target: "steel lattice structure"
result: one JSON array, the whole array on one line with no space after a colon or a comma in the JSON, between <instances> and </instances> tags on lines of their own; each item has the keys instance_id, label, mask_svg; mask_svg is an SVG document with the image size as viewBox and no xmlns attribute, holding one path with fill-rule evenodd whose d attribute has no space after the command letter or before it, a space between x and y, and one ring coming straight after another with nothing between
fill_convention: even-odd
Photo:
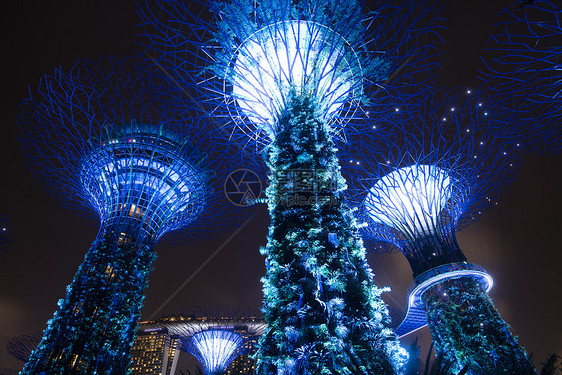
<instances>
[{"instance_id":1,"label":"steel lattice structure","mask_svg":"<svg viewBox=\"0 0 562 375\"><path fill-rule=\"evenodd\" d=\"M403 364L405 354L388 328L388 314L380 296L381 291L374 286L353 216L349 214L342 191L346 189L339 171L334 138L345 138L343 127L353 118L367 116L358 108L372 98L381 118L396 111L389 104L400 100L394 95L405 86L420 86L428 67L426 59L432 52L425 39L433 31L430 27L437 13L430 1L387 2L370 13L364 13L362 4L353 0L332 2L275 0L260 2L236 0L209 4L214 19L207 20L196 13L197 5L168 0L139 11L148 26L147 51L180 85L198 89L204 102L211 103L210 115L230 121L222 126L229 138L242 136L255 142L245 152L267 148L266 161L271 172L270 185L266 193L271 217L268 245L265 249L267 273L264 283L264 312L270 327L261 340L257 369L260 374L284 372L299 373L391 373Z\"/></svg>"},{"instance_id":2,"label":"steel lattice structure","mask_svg":"<svg viewBox=\"0 0 562 375\"><path fill-rule=\"evenodd\" d=\"M389 243L399 249L406 257L412 269L415 281L409 292L409 307L407 316L396 332L401 336L428 324L437 350L458 364L458 370L469 363L469 373L476 374L534 372L523 350L509 332L509 328L496 311L486 292L492 287L492 279L481 267L468 263L456 240L456 231L471 223L487 210L495 206L502 189L514 176L522 148L522 139L510 129L515 113L481 94L467 90L460 94L441 93L430 95L427 103L421 105L419 111L404 117L402 123L392 123L394 136L363 147L349 163L351 190L365 220L365 234L379 244L374 243L374 250L383 250Z\"/></svg>"},{"instance_id":3,"label":"steel lattice structure","mask_svg":"<svg viewBox=\"0 0 562 375\"><path fill-rule=\"evenodd\" d=\"M349 123L370 117L364 105L369 102L371 111L376 111L379 119L394 115L395 104L407 102L411 95L407 94L425 86L431 71L437 67L435 45L440 43L437 33L439 8L434 1L392 1L369 12L363 12L363 5L359 0L343 3L312 0L295 4L285 0L268 0L259 4L246 0L223 2L178 1L174 0L139 7L138 12L144 22L146 54L184 87L190 87L190 94L199 99L203 115L208 115L222 127L222 135L245 145L246 153L253 147L260 153L279 131L277 123L295 94L314 98L333 134L344 139L355 134Z\"/></svg>"},{"instance_id":4,"label":"steel lattice structure","mask_svg":"<svg viewBox=\"0 0 562 375\"><path fill-rule=\"evenodd\" d=\"M497 29L488 44L488 49L485 60L487 69L481 74L486 86L494 87L516 109L520 112L518 123L523 132L532 133L534 138L528 143L533 151L543 153L560 153L562 149L562 131L560 125L562 118L562 37L562 9L556 1L540 0L525 3L517 2L505 8L498 17Z\"/></svg>"},{"instance_id":5,"label":"steel lattice structure","mask_svg":"<svg viewBox=\"0 0 562 375\"><path fill-rule=\"evenodd\" d=\"M39 177L49 184L53 193L72 205L91 209L99 216L100 230L71 284L54 317L49 321L41 342L25 366L23 373L78 371L82 373L124 373L129 365L129 351L134 338L148 276L155 258L154 245L165 233L197 224L199 219L213 214L213 197L218 196L209 180L204 151L196 149L193 144L204 145L196 135L200 130L196 119L188 119L174 104L171 92L166 93L151 76L149 66L138 65L136 69L127 70L135 64L135 59L118 60L104 57L100 62L80 61L69 71L56 70L54 75L44 77L38 90L22 103L22 115L18 118L24 151Z\"/></svg>"},{"instance_id":6,"label":"steel lattice structure","mask_svg":"<svg viewBox=\"0 0 562 375\"><path fill-rule=\"evenodd\" d=\"M42 332L35 332L37 333L27 334L21 335L10 339L6 344L6 348L9 354L13 357L23 362L27 362L31 354L35 349L39 343L42 337Z\"/></svg>"},{"instance_id":7,"label":"steel lattice structure","mask_svg":"<svg viewBox=\"0 0 562 375\"><path fill-rule=\"evenodd\" d=\"M179 313L168 316L158 321L157 325L165 327L172 336L180 338L181 349L190 353L197 358L204 368L205 374L212 375L219 375L223 374L232 361L238 356L255 352L254 341L263 334L265 327L263 319L257 311L230 307L192 307Z\"/></svg>"}]
</instances>

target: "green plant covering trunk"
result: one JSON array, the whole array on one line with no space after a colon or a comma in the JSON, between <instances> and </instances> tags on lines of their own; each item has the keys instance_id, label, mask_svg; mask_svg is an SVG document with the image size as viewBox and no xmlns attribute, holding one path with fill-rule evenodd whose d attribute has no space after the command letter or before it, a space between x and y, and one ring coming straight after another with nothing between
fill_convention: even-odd
<instances>
[{"instance_id":1,"label":"green plant covering trunk","mask_svg":"<svg viewBox=\"0 0 562 375\"><path fill-rule=\"evenodd\" d=\"M457 363L456 370L458 371L465 365L469 365L469 374L476 375L524 375L537 374L527 358L524 351L510 332L508 324L500 317L491 300L479 282L469 277L462 277L439 283L427 290L422 296L426 311L429 326L434 341L436 352L441 353L448 360Z\"/></svg>"},{"instance_id":2,"label":"green plant covering trunk","mask_svg":"<svg viewBox=\"0 0 562 375\"><path fill-rule=\"evenodd\" d=\"M267 193L271 221L267 244L263 252L267 257L267 273L263 281L265 319L269 327L261 338L257 355L257 373L261 375L282 374L392 374L404 363L406 355L387 326L389 319L387 309L380 296L383 290L373 284L373 275L366 261L365 251L353 216L344 202L345 182L341 175L334 146L326 127L315 111L314 103L307 98L295 97L279 123L279 133L268 151L268 164L271 170L270 181Z\"/></svg>"},{"instance_id":3,"label":"green plant covering trunk","mask_svg":"<svg viewBox=\"0 0 562 375\"><path fill-rule=\"evenodd\" d=\"M156 255L153 250L154 244L152 240L138 241L124 233L120 233L118 226L102 229L87 254L72 282L67 288L66 297L58 302L59 309L48 323L43 338L35 351L31 355L21 374L105 374L110 375L125 374L130 363L130 347L134 340L137 323L144 298L143 293L148 283L148 276Z\"/></svg>"}]
</instances>

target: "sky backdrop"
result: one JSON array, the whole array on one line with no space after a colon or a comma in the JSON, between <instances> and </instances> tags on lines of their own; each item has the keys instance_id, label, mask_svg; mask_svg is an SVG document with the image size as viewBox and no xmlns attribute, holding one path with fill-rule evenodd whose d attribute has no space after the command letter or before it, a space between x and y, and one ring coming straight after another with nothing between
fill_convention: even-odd
<instances>
[{"instance_id":1,"label":"sky backdrop","mask_svg":"<svg viewBox=\"0 0 562 375\"><path fill-rule=\"evenodd\" d=\"M64 297L65 291L97 232L98 226L73 213L49 195L27 167L19 148L15 118L19 114L18 102L27 95L28 86L36 87L41 76L57 67L69 69L77 58L97 59L104 54L119 57L134 52L137 18L133 2L100 0L81 2L63 0L56 2L33 1L14 2L1 13L3 70L0 153L0 211L10 218L14 237L12 245L0 259L0 368L20 369L24 365L8 354L4 347L9 338L43 330L56 309L57 300ZM554 157L527 156L516 180L510 185L497 207L458 235L461 247L471 262L480 264L491 274L495 282L491 295L496 306L524 347L540 362L551 352L562 354L561 293L562 246L559 239L562 226L562 155ZM265 272L264 260L257 250L266 243L268 216L262 205L243 227L233 236L233 231L211 240L193 245L188 241L173 244L163 241L157 245L158 258L151 276L142 315L145 320L173 312L190 305L225 304L253 307L261 306L261 278ZM474 86L484 42L503 2L496 0L461 0L448 3L443 11L448 29L442 32L444 43L443 68L438 79L443 84ZM401 253L368 256L375 271L377 284L394 288L385 299L399 310L405 308L406 290L411 282L411 270ZM410 336L420 336L426 348L429 332L426 328ZM209 255L221 248L209 262Z\"/></svg>"}]
</instances>

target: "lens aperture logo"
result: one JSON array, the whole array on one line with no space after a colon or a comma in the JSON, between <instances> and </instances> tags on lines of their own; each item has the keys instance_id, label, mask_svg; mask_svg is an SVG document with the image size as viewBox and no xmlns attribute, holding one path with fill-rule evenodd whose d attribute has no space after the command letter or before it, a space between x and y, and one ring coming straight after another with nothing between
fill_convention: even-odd
<instances>
[{"instance_id":1,"label":"lens aperture logo","mask_svg":"<svg viewBox=\"0 0 562 375\"><path fill-rule=\"evenodd\" d=\"M242 168L234 171L226 178L224 185L224 190L228 200L235 205L243 207L253 205L260 196L262 192L262 182L258 175L252 170Z\"/></svg>"}]
</instances>

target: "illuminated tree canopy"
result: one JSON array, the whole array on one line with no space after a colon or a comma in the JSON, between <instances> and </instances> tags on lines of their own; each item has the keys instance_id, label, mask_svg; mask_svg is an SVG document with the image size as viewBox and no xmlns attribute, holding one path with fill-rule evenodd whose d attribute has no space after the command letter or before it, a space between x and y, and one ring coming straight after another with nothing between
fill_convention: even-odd
<instances>
[{"instance_id":1,"label":"illuminated tree canopy","mask_svg":"<svg viewBox=\"0 0 562 375\"><path fill-rule=\"evenodd\" d=\"M438 92L421 104L418 112L404 114L403 122L391 123L393 136L377 142L375 137L372 145L363 145L346 167L350 175L351 191L365 221L364 228L366 235L375 241L373 250L380 250L384 243L391 244L402 251L410 264L415 279L409 299L408 315L396 332L402 336L428 323L437 350L454 363L457 371L468 365L470 374L488 374L535 373L524 352L509 331L508 325L500 317L487 293L492 285L492 279L481 267L468 263L456 240L455 232L461 227L472 222L488 209L496 205L502 189L513 177L518 165L524 139L509 126L518 114L479 92L465 91L459 94Z\"/></svg>"},{"instance_id":2,"label":"illuminated tree canopy","mask_svg":"<svg viewBox=\"0 0 562 375\"><path fill-rule=\"evenodd\" d=\"M348 159L343 169L351 184L350 197L364 207L364 212L369 218L367 231L381 241L387 242L408 253L408 246L413 246L414 238L435 233L447 243L452 243L455 232L478 219L483 213L497 205L502 190L515 176L527 139L511 128L515 113L484 93L465 90L441 91L429 96L427 101L421 100L418 110L399 113L392 122L379 124L387 130L388 137L379 137L374 129L373 134L355 147L349 146L346 152Z\"/></svg>"},{"instance_id":3,"label":"illuminated tree canopy","mask_svg":"<svg viewBox=\"0 0 562 375\"><path fill-rule=\"evenodd\" d=\"M217 215L216 187L209 183L205 154L193 145L200 139L189 135L202 131L197 121L188 119L174 104L172 93L167 97L152 79L147 67L139 65L133 70L134 59L118 60L104 57L100 62L79 61L68 73L57 69L54 75L44 77L38 90L22 103L22 114L18 119L25 153L37 173L59 197L72 204L88 207L98 214L101 224L98 234L67 291L66 297L60 300L54 318L49 321L41 342L26 365L22 373L62 373L70 370L85 373L124 373L129 364L129 351L134 338L144 292L155 256L154 247L159 238L167 232L193 225L201 217ZM176 121L171 120L170 112L174 114Z\"/></svg>"},{"instance_id":4,"label":"illuminated tree canopy","mask_svg":"<svg viewBox=\"0 0 562 375\"><path fill-rule=\"evenodd\" d=\"M364 12L360 3L355 1L303 1L296 3L284 0L259 2L259 6L248 0L227 2L167 1L138 7L144 22L146 53L195 97L200 97L202 113L220 122L228 138L244 143L254 141L246 150L253 146L262 151L279 130L277 122L295 95L305 95L321 107L323 119L337 136L345 137L342 129L351 121L367 117L363 105L369 101L381 117L392 115L391 104L401 100L397 98L403 91L398 88L423 86L436 62L430 58L436 53L431 45L438 42L436 21L440 9L431 1L387 2L374 10Z\"/></svg>"},{"instance_id":5,"label":"illuminated tree canopy","mask_svg":"<svg viewBox=\"0 0 562 375\"><path fill-rule=\"evenodd\" d=\"M173 335L181 339L181 349L190 353L197 358L204 368L205 374L214 375L223 374L232 361L238 356L255 352L253 341L262 334L265 327L261 314L255 310L224 306L203 307L199 306L186 309L178 313L165 317L158 321L158 325L162 325Z\"/></svg>"}]
</instances>

